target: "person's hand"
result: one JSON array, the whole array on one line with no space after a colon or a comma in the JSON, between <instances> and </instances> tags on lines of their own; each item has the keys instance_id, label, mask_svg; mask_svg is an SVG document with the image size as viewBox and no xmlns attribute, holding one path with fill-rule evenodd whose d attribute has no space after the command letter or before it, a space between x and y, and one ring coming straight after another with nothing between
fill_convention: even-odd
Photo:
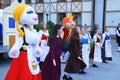
<instances>
[{"instance_id":1,"label":"person's hand","mask_svg":"<svg viewBox=\"0 0 120 80\"><path fill-rule=\"evenodd\" d=\"M40 51L37 50L36 53L38 56L40 53Z\"/></svg>"},{"instance_id":2,"label":"person's hand","mask_svg":"<svg viewBox=\"0 0 120 80\"><path fill-rule=\"evenodd\" d=\"M62 63L62 56L60 56L60 60Z\"/></svg>"},{"instance_id":3,"label":"person's hand","mask_svg":"<svg viewBox=\"0 0 120 80\"><path fill-rule=\"evenodd\" d=\"M14 50L10 53L15 56L17 52L17 50Z\"/></svg>"},{"instance_id":4,"label":"person's hand","mask_svg":"<svg viewBox=\"0 0 120 80\"><path fill-rule=\"evenodd\" d=\"M78 58L79 60L83 60L79 57Z\"/></svg>"},{"instance_id":5,"label":"person's hand","mask_svg":"<svg viewBox=\"0 0 120 80\"><path fill-rule=\"evenodd\" d=\"M53 65L56 66L56 62L54 58L53 61Z\"/></svg>"}]
</instances>

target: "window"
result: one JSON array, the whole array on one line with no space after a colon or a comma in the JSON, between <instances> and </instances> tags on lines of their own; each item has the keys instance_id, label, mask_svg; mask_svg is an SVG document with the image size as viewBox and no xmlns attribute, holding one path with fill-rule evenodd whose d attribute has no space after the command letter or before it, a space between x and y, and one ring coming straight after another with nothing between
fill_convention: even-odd
<instances>
[{"instance_id":1,"label":"window","mask_svg":"<svg viewBox=\"0 0 120 80\"><path fill-rule=\"evenodd\" d=\"M77 2L82 0L72 0L72 2Z\"/></svg>"},{"instance_id":2,"label":"window","mask_svg":"<svg viewBox=\"0 0 120 80\"><path fill-rule=\"evenodd\" d=\"M31 3L31 0L25 0L26 5L27 4Z\"/></svg>"},{"instance_id":3,"label":"window","mask_svg":"<svg viewBox=\"0 0 120 80\"><path fill-rule=\"evenodd\" d=\"M66 2L68 0L58 0L58 2Z\"/></svg>"},{"instance_id":4,"label":"window","mask_svg":"<svg viewBox=\"0 0 120 80\"><path fill-rule=\"evenodd\" d=\"M43 3L43 0L36 0L36 2Z\"/></svg>"},{"instance_id":5,"label":"window","mask_svg":"<svg viewBox=\"0 0 120 80\"><path fill-rule=\"evenodd\" d=\"M39 23L43 22L43 13L38 13L38 15Z\"/></svg>"},{"instance_id":6,"label":"window","mask_svg":"<svg viewBox=\"0 0 120 80\"><path fill-rule=\"evenodd\" d=\"M10 4L10 0L5 0L5 4Z\"/></svg>"},{"instance_id":7,"label":"window","mask_svg":"<svg viewBox=\"0 0 120 80\"><path fill-rule=\"evenodd\" d=\"M60 23L62 20L62 19L66 17L66 13L58 13L58 20L57 18L58 21L56 22Z\"/></svg>"},{"instance_id":8,"label":"window","mask_svg":"<svg viewBox=\"0 0 120 80\"><path fill-rule=\"evenodd\" d=\"M13 18L9 17L9 22L8 20L9 24L9 28L15 28L15 22Z\"/></svg>"},{"instance_id":9,"label":"window","mask_svg":"<svg viewBox=\"0 0 120 80\"><path fill-rule=\"evenodd\" d=\"M73 16L77 17L75 21L77 25L80 25L81 23L81 13L73 13Z\"/></svg>"}]
</instances>

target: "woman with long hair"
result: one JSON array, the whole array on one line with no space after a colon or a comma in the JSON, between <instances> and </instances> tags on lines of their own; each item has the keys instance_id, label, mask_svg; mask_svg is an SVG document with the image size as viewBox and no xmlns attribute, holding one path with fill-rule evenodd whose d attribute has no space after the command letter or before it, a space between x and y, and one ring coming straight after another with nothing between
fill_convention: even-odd
<instances>
[{"instance_id":1,"label":"woman with long hair","mask_svg":"<svg viewBox=\"0 0 120 80\"><path fill-rule=\"evenodd\" d=\"M58 24L57 23L54 27L54 31L52 37L51 36L49 43L50 45L50 49L48 55L46 57L42 67L42 80L60 80L61 72L61 60L62 46L62 42L63 36L64 34L62 30L62 26Z\"/></svg>"},{"instance_id":2,"label":"woman with long hair","mask_svg":"<svg viewBox=\"0 0 120 80\"><path fill-rule=\"evenodd\" d=\"M64 80L73 80L72 72L73 73L78 73L83 70L85 70L83 69L87 66L86 65L82 60L82 43L79 37L80 30L79 27L75 27L74 29L73 27L71 34L68 39L69 46L70 56L67 63L64 72L65 70L65 73L63 77Z\"/></svg>"}]
</instances>

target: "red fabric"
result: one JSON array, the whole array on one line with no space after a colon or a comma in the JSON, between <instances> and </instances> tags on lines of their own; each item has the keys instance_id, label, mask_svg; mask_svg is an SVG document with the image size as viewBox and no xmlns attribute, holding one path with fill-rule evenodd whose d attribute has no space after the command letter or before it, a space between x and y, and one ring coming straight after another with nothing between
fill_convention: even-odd
<instances>
[{"instance_id":1,"label":"red fabric","mask_svg":"<svg viewBox=\"0 0 120 80\"><path fill-rule=\"evenodd\" d=\"M48 38L46 35L42 34L42 38L40 39L44 40L47 40Z\"/></svg>"},{"instance_id":2,"label":"red fabric","mask_svg":"<svg viewBox=\"0 0 120 80\"><path fill-rule=\"evenodd\" d=\"M31 74L31 73L28 66L27 53L25 52L20 52L20 56L17 58L13 59L9 70L4 80L42 80L41 77L41 73L40 73L36 75Z\"/></svg>"},{"instance_id":3,"label":"red fabric","mask_svg":"<svg viewBox=\"0 0 120 80\"><path fill-rule=\"evenodd\" d=\"M67 39L70 33L70 30L66 28L63 28L64 35L63 38L66 39Z\"/></svg>"}]
</instances>

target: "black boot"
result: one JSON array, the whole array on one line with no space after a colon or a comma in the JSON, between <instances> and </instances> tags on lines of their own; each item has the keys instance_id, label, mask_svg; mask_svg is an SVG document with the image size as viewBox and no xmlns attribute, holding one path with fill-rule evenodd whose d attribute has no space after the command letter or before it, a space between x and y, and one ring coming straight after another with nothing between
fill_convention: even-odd
<instances>
[{"instance_id":1,"label":"black boot","mask_svg":"<svg viewBox=\"0 0 120 80\"><path fill-rule=\"evenodd\" d=\"M93 64L92 67L97 67L95 68L99 67L95 64Z\"/></svg>"},{"instance_id":2,"label":"black boot","mask_svg":"<svg viewBox=\"0 0 120 80\"><path fill-rule=\"evenodd\" d=\"M101 61L104 63L109 63L105 60Z\"/></svg>"},{"instance_id":3,"label":"black boot","mask_svg":"<svg viewBox=\"0 0 120 80\"><path fill-rule=\"evenodd\" d=\"M108 61L112 61L112 57L108 57L107 59Z\"/></svg>"},{"instance_id":4,"label":"black boot","mask_svg":"<svg viewBox=\"0 0 120 80\"><path fill-rule=\"evenodd\" d=\"M69 76L68 76L64 74L63 78L61 79L65 80L69 80Z\"/></svg>"},{"instance_id":5,"label":"black boot","mask_svg":"<svg viewBox=\"0 0 120 80\"><path fill-rule=\"evenodd\" d=\"M69 76L69 79L67 80L73 80L73 78Z\"/></svg>"},{"instance_id":6,"label":"black boot","mask_svg":"<svg viewBox=\"0 0 120 80\"><path fill-rule=\"evenodd\" d=\"M82 74L86 74L86 72L85 71L81 71L78 73Z\"/></svg>"}]
</instances>

